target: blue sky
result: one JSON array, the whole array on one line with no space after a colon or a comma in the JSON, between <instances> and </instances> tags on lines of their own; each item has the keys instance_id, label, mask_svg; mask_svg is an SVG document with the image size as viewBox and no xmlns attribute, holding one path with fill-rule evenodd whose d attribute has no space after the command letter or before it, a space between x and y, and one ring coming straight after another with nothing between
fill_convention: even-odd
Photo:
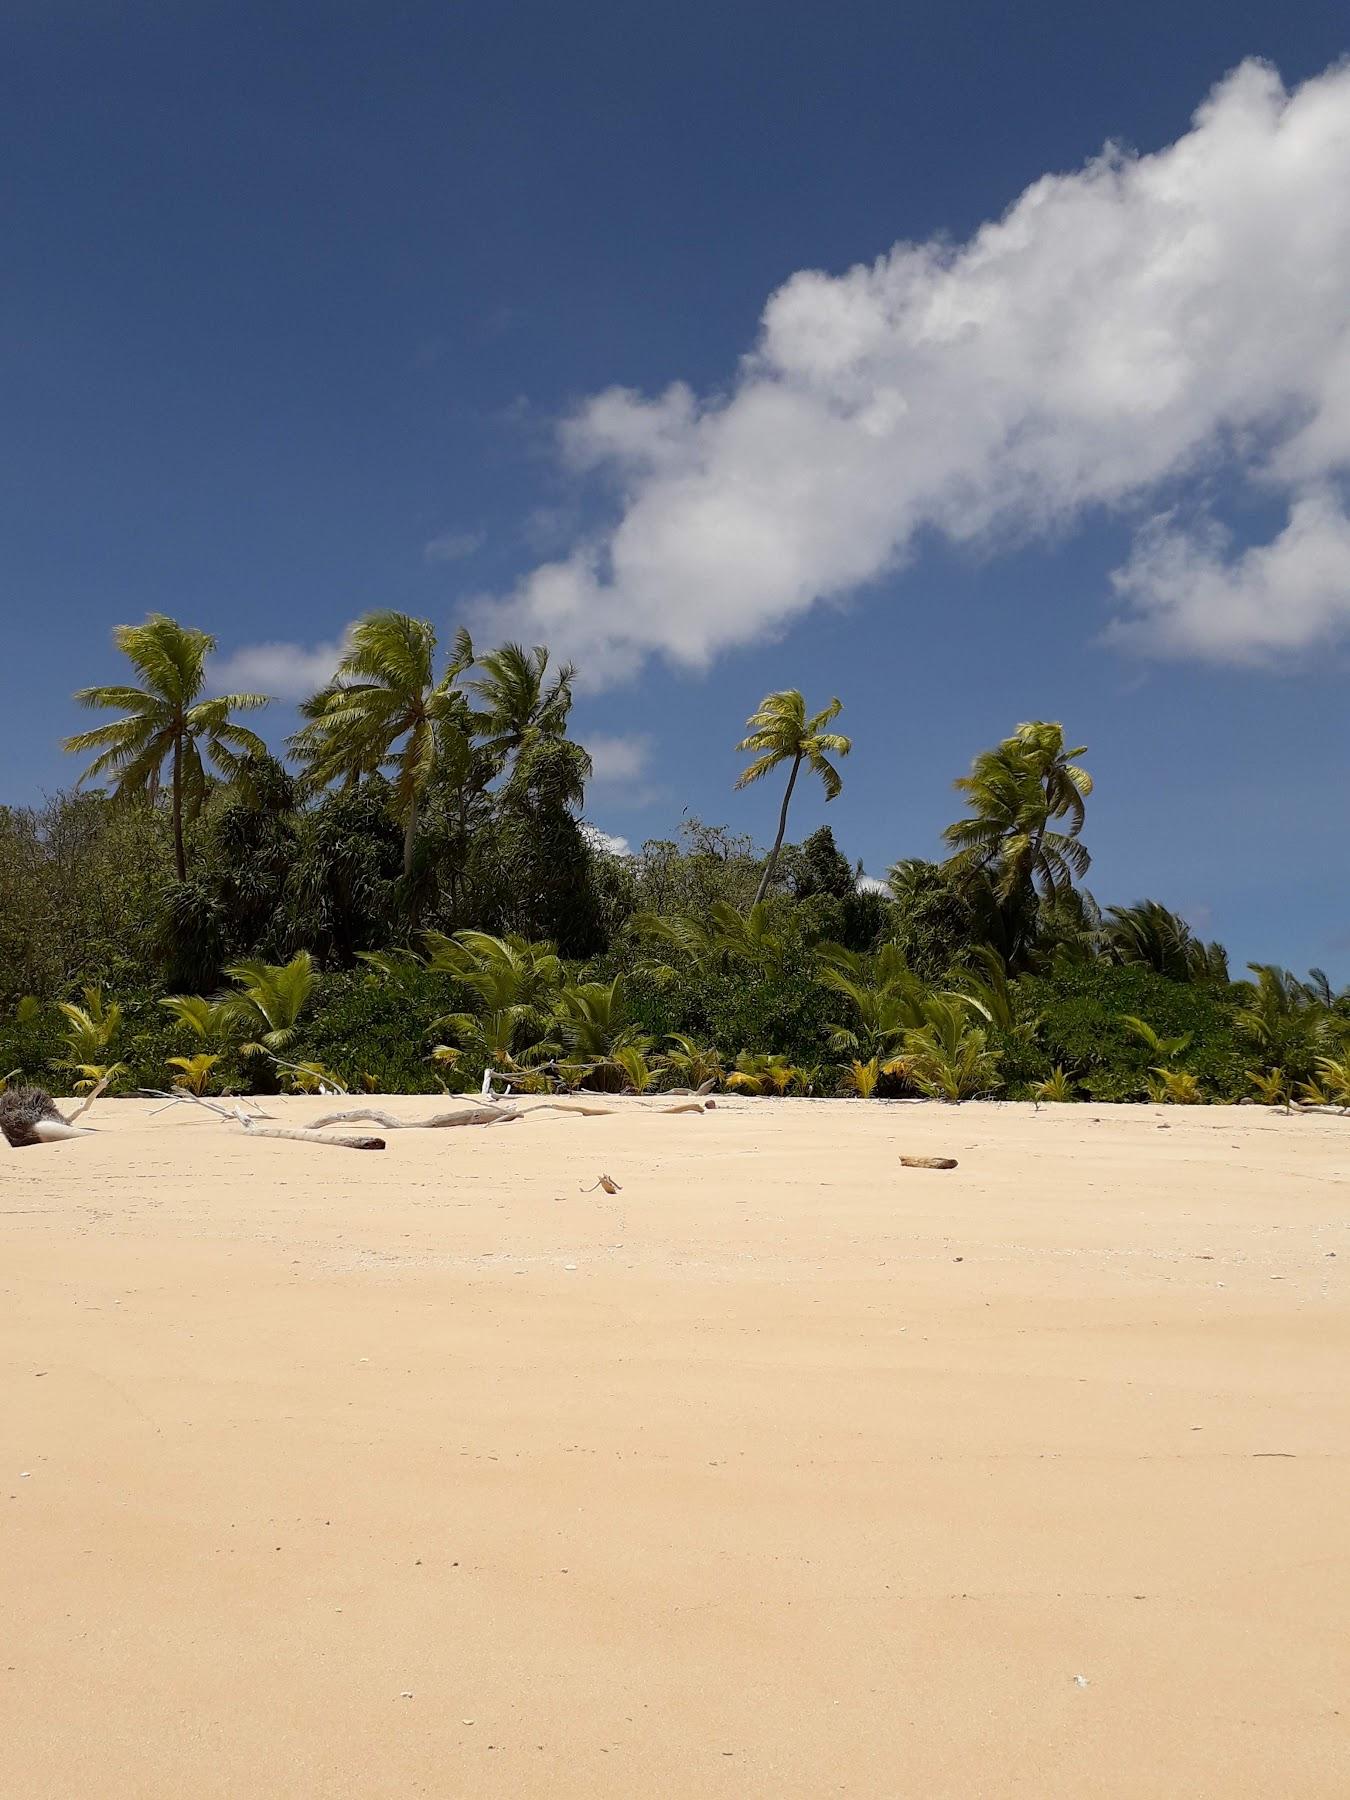
<instances>
[{"instance_id":1,"label":"blue sky","mask_svg":"<svg viewBox=\"0 0 1350 1800\"><path fill-rule=\"evenodd\" d=\"M1350 574L1344 504L1350 453L1350 254L1344 203L1350 85L1328 70L1350 47L1341 4L734 6L44 3L4 8L0 103L5 279L1 292L0 801L25 802L73 778L57 740L80 724L69 689L116 676L109 628L159 608L218 634L223 664L295 689L355 615L380 604L564 645L591 676L576 722L600 753L591 817L632 842L673 831L682 809L766 835L775 795L731 793L740 723L766 689L793 684L818 703L838 692L856 745L838 802L803 793L794 832L829 819L843 848L878 873L899 856L933 854L970 755L1028 717L1060 717L1098 779L1086 834L1099 899L1164 898L1234 953L1350 975L1350 851L1339 808L1350 774L1344 699ZM1146 158L1081 174L1110 138ZM1251 66L1191 119L1228 72L1260 56L1284 82Z\"/></svg>"}]
</instances>

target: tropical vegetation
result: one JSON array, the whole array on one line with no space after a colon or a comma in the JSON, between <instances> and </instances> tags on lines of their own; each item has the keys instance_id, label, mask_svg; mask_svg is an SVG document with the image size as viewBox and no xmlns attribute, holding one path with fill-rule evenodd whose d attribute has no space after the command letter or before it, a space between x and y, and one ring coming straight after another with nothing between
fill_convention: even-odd
<instances>
[{"instance_id":1,"label":"tropical vegetation","mask_svg":"<svg viewBox=\"0 0 1350 1800\"><path fill-rule=\"evenodd\" d=\"M1023 722L954 782L963 811L945 832L943 858L897 857L884 884L864 882L824 825L790 841L790 806L835 798L852 741L835 731L839 699L812 713L796 689L764 697L736 749L751 758L735 788L783 775L776 834L766 852L735 828L686 819L679 836L618 856L584 822L591 758L571 733L574 668L517 643L481 650L461 630L443 650L430 622L383 610L352 627L331 680L300 706L301 724L280 756L236 717L266 705L265 695L210 693L211 636L159 615L113 634L133 678L75 696L115 718L66 742L90 761L74 788L34 808L0 808L0 1072L68 1091L183 1088L190 1092L475 1089L489 1067L525 1088L722 1089L758 1097L813 1095L1196 1103L1223 1101L1350 1111L1350 991L1264 963L1233 977L1225 952L1156 898L1100 907L1087 885L1093 776L1057 721Z\"/></svg>"}]
</instances>

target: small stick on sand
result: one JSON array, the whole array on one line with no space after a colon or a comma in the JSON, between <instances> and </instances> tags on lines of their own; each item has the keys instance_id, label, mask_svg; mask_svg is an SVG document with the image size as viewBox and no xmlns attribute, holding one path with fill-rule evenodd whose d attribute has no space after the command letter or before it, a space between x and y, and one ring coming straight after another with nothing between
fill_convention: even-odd
<instances>
[{"instance_id":1,"label":"small stick on sand","mask_svg":"<svg viewBox=\"0 0 1350 1800\"><path fill-rule=\"evenodd\" d=\"M954 1169L958 1166L956 1159L950 1157L901 1155L899 1161L904 1167L944 1170Z\"/></svg>"}]
</instances>

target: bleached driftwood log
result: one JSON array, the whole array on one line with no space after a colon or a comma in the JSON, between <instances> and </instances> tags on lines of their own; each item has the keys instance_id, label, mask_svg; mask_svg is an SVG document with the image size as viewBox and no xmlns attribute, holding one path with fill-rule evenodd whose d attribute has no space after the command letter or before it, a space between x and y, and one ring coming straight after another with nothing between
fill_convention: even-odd
<instances>
[{"instance_id":1,"label":"bleached driftwood log","mask_svg":"<svg viewBox=\"0 0 1350 1800\"><path fill-rule=\"evenodd\" d=\"M245 1115L240 1115L240 1121L249 1137L261 1137L360 1150L382 1150L386 1148L385 1140L377 1136L359 1136L328 1133L312 1129L298 1129L256 1124Z\"/></svg>"},{"instance_id":2,"label":"bleached driftwood log","mask_svg":"<svg viewBox=\"0 0 1350 1800\"><path fill-rule=\"evenodd\" d=\"M400 1119L387 1112L371 1108L348 1109L327 1114L313 1122L312 1129L317 1130L331 1125L370 1121L390 1130L403 1129L433 1129L509 1122L524 1116L513 1108L493 1105L473 1107L454 1112L442 1112L423 1119Z\"/></svg>"}]
</instances>

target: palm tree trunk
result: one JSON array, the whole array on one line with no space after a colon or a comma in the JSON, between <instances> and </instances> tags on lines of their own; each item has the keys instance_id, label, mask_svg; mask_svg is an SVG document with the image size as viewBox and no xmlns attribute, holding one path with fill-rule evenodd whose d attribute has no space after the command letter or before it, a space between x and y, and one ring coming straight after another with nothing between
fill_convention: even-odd
<instances>
[{"instance_id":1,"label":"palm tree trunk","mask_svg":"<svg viewBox=\"0 0 1350 1800\"><path fill-rule=\"evenodd\" d=\"M790 801L803 757L800 752L795 757L781 807L777 833L772 849L767 860L756 892L754 904L759 904L763 899L771 880L784 837Z\"/></svg>"},{"instance_id":2,"label":"palm tree trunk","mask_svg":"<svg viewBox=\"0 0 1350 1800\"><path fill-rule=\"evenodd\" d=\"M417 797L415 793L410 798L408 815L405 827L403 857L403 874L405 879L411 876L418 815Z\"/></svg>"},{"instance_id":3,"label":"palm tree trunk","mask_svg":"<svg viewBox=\"0 0 1350 1800\"><path fill-rule=\"evenodd\" d=\"M181 734L174 738L172 768L172 816L176 874L180 883L186 880L186 862L183 826L182 785L182 739Z\"/></svg>"}]
</instances>

